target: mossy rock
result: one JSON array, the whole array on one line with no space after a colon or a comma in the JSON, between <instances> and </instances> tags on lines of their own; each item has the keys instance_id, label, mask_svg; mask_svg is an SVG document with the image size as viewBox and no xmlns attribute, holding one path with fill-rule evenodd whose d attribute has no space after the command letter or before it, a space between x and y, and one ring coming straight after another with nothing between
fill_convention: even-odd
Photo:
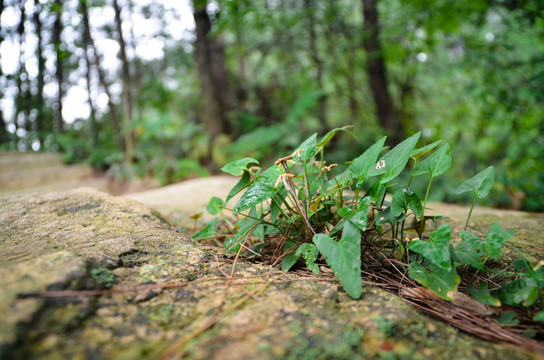
<instances>
[{"instance_id":1,"label":"mossy rock","mask_svg":"<svg viewBox=\"0 0 544 360\"><path fill-rule=\"evenodd\" d=\"M33 196L12 197L0 200L0 289L0 358L25 359L94 358L98 359L179 358L183 356L193 359L402 359L494 358L529 359L539 356L476 338L421 313L394 294L366 284L361 299L352 300L332 277L312 278L300 275L282 273L278 269L255 262L237 261L233 279L225 276L231 274L233 262L217 249L204 247L174 230L154 211L140 203L87 189Z\"/></svg>"}]
</instances>

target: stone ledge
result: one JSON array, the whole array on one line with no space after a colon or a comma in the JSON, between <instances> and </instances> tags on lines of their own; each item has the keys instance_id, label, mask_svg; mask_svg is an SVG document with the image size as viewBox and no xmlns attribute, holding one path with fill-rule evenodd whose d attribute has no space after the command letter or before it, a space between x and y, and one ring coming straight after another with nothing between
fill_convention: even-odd
<instances>
[{"instance_id":1,"label":"stone ledge","mask_svg":"<svg viewBox=\"0 0 544 360\"><path fill-rule=\"evenodd\" d=\"M93 357L111 359L163 358L220 359L252 359L309 358L360 359L389 357L429 359L459 357L467 359L494 358L529 359L537 356L474 338L418 312L397 296L367 285L360 300L351 300L332 278L313 279L295 274L281 274L278 270L255 262L241 261L236 264L235 280L223 276L231 272L232 262L216 249L208 249L172 230L156 212L137 202L86 189L34 196L14 197L0 200L0 288L10 290L2 293L0 308L6 316L0 320L0 358L48 359ZM59 296L17 298L17 293L53 291ZM74 291L84 290L84 296L75 296Z\"/></svg>"}]
</instances>

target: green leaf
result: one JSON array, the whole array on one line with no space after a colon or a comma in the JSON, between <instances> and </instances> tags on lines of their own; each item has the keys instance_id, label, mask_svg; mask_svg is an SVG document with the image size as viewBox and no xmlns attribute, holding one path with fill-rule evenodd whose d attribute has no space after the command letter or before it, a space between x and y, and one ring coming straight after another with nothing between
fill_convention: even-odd
<instances>
[{"instance_id":1,"label":"green leaf","mask_svg":"<svg viewBox=\"0 0 544 360\"><path fill-rule=\"evenodd\" d=\"M321 233L314 236L313 241L337 277L348 294L355 299L359 298L362 292L361 263L361 248L360 250L361 236L360 231L353 225L349 222L345 222L343 232L342 239L338 242L327 235Z\"/></svg>"},{"instance_id":2,"label":"green leaf","mask_svg":"<svg viewBox=\"0 0 544 360\"><path fill-rule=\"evenodd\" d=\"M501 302L508 305L517 306L521 305L526 306L530 306L534 304L537 299L539 288L537 282L531 278L519 278L503 286L496 292L494 294Z\"/></svg>"},{"instance_id":3,"label":"green leaf","mask_svg":"<svg viewBox=\"0 0 544 360\"><path fill-rule=\"evenodd\" d=\"M296 248L296 242L287 239L284 245L284 252L286 252L292 249L293 251L283 257L281 263L281 268L283 271L287 271L296 263L300 256L300 254L297 254L294 248L295 246Z\"/></svg>"},{"instance_id":4,"label":"green leaf","mask_svg":"<svg viewBox=\"0 0 544 360\"><path fill-rule=\"evenodd\" d=\"M539 312L533 317L534 322L535 321L544 322L544 310L543 310Z\"/></svg>"},{"instance_id":5,"label":"green leaf","mask_svg":"<svg viewBox=\"0 0 544 360\"><path fill-rule=\"evenodd\" d=\"M450 167L451 163L451 152L449 144L446 144L431 155L418 164L412 171L411 176L417 176L425 174L430 174L432 177L440 175L446 171Z\"/></svg>"},{"instance_id":6,"label":"green leaf","mask_svg":"<svg viewBox=\"0 0 544 360\"><path fill-rule=\"evenodd\" d=\"M240 226L234 238L227 238L224 243L224 247L226 248L225 252L237 252L240 246L239 244L243 242L252 232L260 221L257 217L257 213L254 207L249 212L250 217L246 217L238 223Z\"/></svg>"},{"instance_id":7,"label":"green leaf","mask_svg":"<svg viewBox=\"0 0 544 360\"><path fill-rule=\"evenodd\" d=\"M391 204L391 211L392 215L397 217L409 209L412 210L415 215L419 217L423 215L423 207L420 200L413 190L408 186L402 186L398 187L393 196Z\"/></svg>"},{"instance_id":8,"label":"green leaf","mask_svg":"<svg viewBox=\"0 0 544 360\"><path fill-rule=\"evenodd\" d=\"M518 272L527 272L527 271L532 265L532 263L526 259L516 259L512 264L513 268Z\"/></svg>"},{"instance_id":9,"label":"green leaf","mask_svg":"<svg viewBox=\"0 0 544 360\"><path fill-rule=\"evenodd\" d=\"M446 300L453 301L452 295L456 293L461 279L457 274L454 268L453 268L448 271L431 265L427 268L416 262L412 262L409 267L409 276L441 297Z\"/></svg>"},{"instance_id":10,"label":"green leaf","mask_svg":"<svg viewBox=\"0 0 544 360\"><path fill-rule=\"evenodd\" d=\"M314 244L308 243L304 243L299 246L295 255L302 256L306 263L306 267L310 270L315 274L319 274L319 267L315 262L319 254L318 248Z\"/></svg>"},{"instance_id":11,"label":"green leaf","mask_svg":"<svg viewBox=\"0 0 544 360\"><path fill-rule=\"evenodd\" d=\"M221 206L224 205L223 201L222 199L215 196L213 196L209 201L206 208L207 212L212 215L217 215L222 210Z\"/></svg>"},{"instance_id":12,"label":"green leaf","mask_svg":"<svg viewBox=\"0 0 544 360\"><path fill-rule=\"evenodd\" d=\"M452 256L455 262L472 266L474 268L485 272L485 267L482 262L479 254L474 248L470 242L462 241L454 245L453 249Z\"/></svg>"},{"instance_id":13,"label":"green leaf","mask_svg":"<svg viewBox=\"0 0 544 360\"><path fill-rule=\"evenodd\" d=\"M501 251L505 242L512 238L516 231L507 230L503 230L498 223L494 222L490 227L490 230L486 234L485 240L480 239L479 237L468 231L463 231L459 234L461 238L469 243L483 255L489 256L494 259L499 259Z\"/></svg>"},{"instance_id":14,"label":"green leaf","mask_svg":"<svg viewBox=\"0 0 544 360\"><path fill-rule=\"evenodd\" d=\"M193 240L200 240L202 239L214 237L216 235L216 231L215 230L218 224L219 220L217 217L216 219L212 220L209 224L199 231L192 235Z\"/></svg>"},{"instance_id":15,"label":"green leaf","mask_svg":"<svg viewBox=\"0 0 544 360\"><path fill-rule=\"evenodd\" d=\"M436 230L430 234L428 242L418 239L411 242L407 245L408 249L422 255L433 264L444 271L448 272L452 269L449 248L449 243L451 239L451 229L449 224L443 224Z\"/></svg>"},{"instance_id":16,"label":"green leaf","mask_svg":"<svg viewBox=\"0 0 544 360\"><path fill-rule=\"evenodd\" d=\"M286 197L287 190L284 188L272 196L270 206L270 221L274 223L277 219L279 214L281 213L282 199Z\"/></svg>"},{"instance_id":17,"label":"green leaf","mask_svg":"<svg viewBox=\"0 0 544 360\"><path fill-rule=\"evenodd\" d=\"M296 149L295 151L300 150L305 150L301 153L301 157L303 161L306 161L310 159L317 154L317 145L316 141L317 133L314 133L300 145Z\"/></svg>"},{"instance_id":18,"label":"green leaf","mask_svg":"<svg viewBox=\"0 0 544 360\"><path fill-rule=\"evenodd\" d=\"M475 288L470 284L467 285L467 289L471 296L476 300L484 304L493 306L497 307L501 306L501 301L494 297L489 293L488 284L484 282L480 284L479 288Z\"/></svg>"},{"instance_id":19,"label":"green leaf","mask_svg":"<svg viewBox=\"0 0 544 360\"><path fill-rule=\"evenodd\" d=\"M488 194L493 184L494 180L494 167L490 166L466 181L457 187L453 192L453 194L458 195L467 192L475 192L478 198L485 198Z\"/></svg>"},{"instance_id":20,"label":"green leaf","mask_svg":"<svg viewBox=\"0 0 544 360\"><path fill-rule=\"evenodd\" d=\"M509 312L505 313L501 316L500 316L498 320L499 324L504 325L515 325L519 324L519 320L515 318L517 316L516 312L512 311Z\"/></svg>"},{"instance_id":21,"label":"green leaf","mask_svg":"<svg viewBox=\"0 0 544 360\"><path fill-rule=\"evenodd\" d=\"M261 223L255 227L253 232L253 236L262 241L264 241L265 231L265 225Z\"/></svg>"},{"instance_id":22,"label":"green leaf","mask_svg":"<svg viewBox=\"0 0 544 360\"><path fill-rule=\"evenodd\" d=\"M383 148L386 138L385 136L384 136L369 148L361 155L354 160L346 170L345 173L351 173L353 177L359 180L363 180L367 178L370 169L374 168L378 157Z\"/></svg>"},{"instance_id":23,"label":"green leaf","mask_svg":"<svg viewBox=\"0 0 544 360\"><path fill-rule=\"evenodd\" d=\"M375 221L375 226L379 226L385 223L388 223L392 225L402 222L406 218L406 214L402 213L398 216L393 215L392 212L391 207L388 207L386 210L381 213L377 215L377 219Z\"/></svg>"},{"instance_id":24,"label":"green leaf","mask_svg":"<svg viewBox=\"0 0 544 360\"><path fill-rule=\"evenodd\" d=\"M343 217L353 225L361 231L365 231L367 226L368 218L368 210L370 206L370 197L364 197L361 201L357 210L353 210L348 208L344 208L338 209L337 214Z\"/></svg>"},{"instance_id":25,"label":"green leaf","mask_svg":"<svg viewBox=\"0 0 544 360\"><path fill-rule=\"evenodd\" d=\"M383 184L379 181L378 181L374 184L373 184L366 194L366 195L370 196L373 201L377 204L381 204L382 200L384 199L385 193L387 189L387 185Z\"/></svg>"},{"instance_id":26,"label":"green leaf","mask_svg":"<svg viewBox=\"0 0 544 360\"><path fill-rule=\"evenodd\" d=\"M421 132L419 132L405 140L383 156L377 164L369 170L368 176L373 176L380 175L383 177L379 180L383 184L388 183L395 178L402 172L410 158L412 152L419 139Z\"/></svg>"},{"instance_id":27,"label":"green leaf","mask_svg":"<svg viewBox=\"0 0 544 360\"><path fill-rule=\"evenodd\" d=\"M235 176L241 176L245 171L249 171L249 167L253 164L258 165L259 161L253 158L247 157L242 159L227 163L226 165L221 168L221 171L228 173Z\"/></svg>"},{"instance_id":28,"label":"green leaf","mask_svg":"<svg viewBox=\"0 0 544 360\"><path fill-rule=\"evenodd\" d=\"M233 197L237 195L238 193L249 185L251 181L250 179L251 177L249 171L244 171L243 175L238 182L231 190L227 196L225 202L226 203Z\"/></svg>"},{"instance_id":29,"label":"green leaf","mask_svg":"<svg viewBox=\"0 0 544 360\"><path fill-rule=\"evenodd\" d=\"M494 259L498 259L500 252L503 247L503 245L515 235L516 231L512 230L503 230L500 225L495 221L490 227L489 231L485 234L486 236L485 242L486 254L487 254Z\"/></svg>"},{"instance_id":30,"label":"green leaf","mask_svg":"<svg viewBox=\"0 0 544 360\"><path fill-rule=\"evenodd\" d=\"M252 207L273 196L276 192L274 185L279 176L283 173L283 169L279 170L274 166L261 173L249 186L238 202L233 211L235 214Z\"/></svg>"},{"instance_id":31,"label":"green leaf","mask_svg":"<svg viewBox=\"0 0 544 360\"><path fill-rule=\"evenodd\" d=\"M317 145L322 147L329 143L339 130L340 131L345 131L353 135L354 136L352 132L348 130L348 128L353 126L345 126L347 127L342 127L333 129L329 131L326 135L323 136L321 140Z\"/></svg>"},{"instance_id":32,"label":"green leaf","mask_svg":"<svg viewBox=\"0 0 544 360\"><path fill-rule=\"evenodd\" d=\"M440 140L437 141L423 147L413 150L411 154L411 158L415 160L419 159L419 157L420 157L433 149L442 141Z\"/></svg>"}]
</instances>

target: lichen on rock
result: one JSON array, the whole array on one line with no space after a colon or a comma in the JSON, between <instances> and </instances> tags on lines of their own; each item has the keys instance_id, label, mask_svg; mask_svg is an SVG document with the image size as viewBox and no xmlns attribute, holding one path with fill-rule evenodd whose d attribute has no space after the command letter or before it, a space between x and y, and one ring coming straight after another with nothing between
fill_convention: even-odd
<instances>
[{"instance_id":1,"label":"lichen on rock","mask_svg":"<svg viewBox=\"0 0 544 360\"><path fill-rule=\"evenodd\" d=\"M527 359L537 356L475 338L420 313L396 295L369 285L365 286L361 300L352 300L332 277L308 277L286 273L254 261L238 261L232 278L233 260L223 256L221 250L206 248L175 231L153 211L140 203L87 189L0 199L0 312L6 316L0 317L0 358L35 358L46 359L95 357L113 359L161 358L222 359L342 359L393 358L428 359L456 357L468 359L491 358Z\"/></svg>"}]
</instances>

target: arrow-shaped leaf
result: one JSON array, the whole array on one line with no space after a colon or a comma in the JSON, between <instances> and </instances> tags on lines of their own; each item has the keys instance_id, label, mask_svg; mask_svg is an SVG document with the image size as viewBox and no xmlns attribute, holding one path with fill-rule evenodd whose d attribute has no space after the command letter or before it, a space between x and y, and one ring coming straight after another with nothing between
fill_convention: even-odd
<instances>
[{"instance_id":1,"label":"arrow-shaped leaf","mask_svg":"<svg viewBox=\"0 0 544 360\"><path fill-rule=\"evenodd\" d=\"M247 157L242 159L241 159L231 162L228 163L221 168L222 171L230 174L235 176L239 176L243 174L245 170L246 171L249 171L249 168L251 164L255 164L255 165L259 164L259 161L253 158Z\"/></svg>"},{"instance_id":2,"label":"arrow-shaped leaf","mask_svg":"<svg viewBox=\"0 0 544 360\"><path fill-rule=\"evenodd\" d=\"M485 267L481 261L481 257L478 253L474 248L472 244L466 241L458 242L453 248L452 256L455 262L472 266L474 268L485 272Z\"/></svg>"},{"instance_id":3,"label":"arrow-shaped leaf","mask_svg":"<svg viewBox=\"0 0 544 360\"><path fill-rule=\"evenodd\" d=\"M283 173L283 167L280 171L275 166L268 169L259 175L247 189L238 202L233 211L235 213L248 209L258 204L274 195L276 192L274 185L279 176Z\"/></svg>"},{"instance_id":4,"label":"arrow-shaped leaf","mask_svg":"<svg viewBox=\"0 0 544 360\"><path fill-rule=\"evenodd\" d=\"M415 215L419 217L423 215L423 208L420 200L416 193L408 186L400 186L395 192L391 204L391 212L393 216L398 217L405 211L409 209L412 210Z\"/></svg>"},{"instance_id":5,"label":"arrow-shaped leaf","mask_svg":"<svg viewBox=\"0 0 544 360\"><path fill-rule=\"evenodd\" d=\"M454 268L453 268L448 271L431 265L427 268L416 262L412 262L409 267L409 276L417 281L424 286L428 288L444 299L450 301L454 300L452 296L457 292L458 285L460 282L460 278L457 274Z\"/></svg>"},{"instance_id":6,"label":"arrow-shaped leaf","mask_svg":"<svg viewBox=\"0 0 544 360\"><path fill-rule=\"evenodd\" d=\"M343 127L337 128L331 130L325 135L321 138L321 140L317 145L322 147L329 143L339 130L340 131L345 131L354 136L355 138L355 135L350 131L348 129L354 126L347 126Z\"/></svg>"},{"instance_id":7,"label":"arrow-shaped leaf","mask_svg":"<svg viewBox=\"0 0 544 360\"><path fill-rule=\"evenodd\" d=\"M230 199L236 195L250 184L251 181L251 177L249 171L244 171L243 175L238 182L231 190L227 196L225 200L226 204Z\"/></svg>"},{"instance_id":8,"label":"arrow-shaped leaf","mask_svg":"<svg viewBox=\"0 0 544 360\"><path fill-rule=\"evenodd\" d=\"M471 191L476 193L477 197L481 198L485 198L488 194L493 184L494 180L494 168L491 166L484 170L474 176L463 183L456 188L453 193L457 195L467 192Z\"/></svg>"},{"instance_id":9,"label":"arrow-shaped leaf","mask_svg":"<svg viewBox=\"0 0 544 360\"><path fill-rule=\"evenodd\" d=\"M479 288L475 288L470 284L467 285L467 289L471 296L476 300L484 304L499 307L497 306L501 306L501 301L496 298L489 293L488 284L484 282L480 284Z\"/></svg>"},{"instance_id":10,"label":"arrow-shaped leaf","mask_svg":"<svg viewBox=\"0 0 544 360\"><path fill-rule=\"evenodd\" d=\"M380 181L383 184L388 183L395 178L402 172L410 158L412 152L419 139L421 132L419 132L405 140L383 156L375 167L370 168L368 175L369 176L383 175Z\"/></svg>"},{"instance_id":11,"label":"arrow-shaped leaf","mask_svg":"<svg viewBox=\"0 0 544 360\"><path fill-rule=\"evenodd\" d=\"M495 222L491 225L489 230L486 234L486 238L483 240L469 231L463 231L460 233L460 237L472 245L475 249L479 250L482 255L486 255L494 259L498 259L500 257L500 253L504 243L514 236L515 231L509 230L503 230L498 223Z\"/></svg>"},{"instance_id":12,"label":"arrow-shaped leaf","mask_svg":"<svg viewBox=\"0 0 544 360\"><path fill-rule=\"evenodd\" d=\"M195 233L192 237L194 240L198 240L208 238L215 236L216 232L215 230L218 224L219 220L217 217L216 219L212 220L208 225L199 231Z\"/></svg>"},{"instance_id":13,"label":"arrow-shaped leaf","mask_svg":"<svg viewBox=\"0 0 544 360\"><path fill-rule=\"evenodd\" d=\"M368 178L368 173L370 169L374 168L378 157L383 148L386 138L385 136L384 136L369 148L361 155L353 160L349 167L346 169L346 173L350 172L355 179L362 180Z\"/></svg>"},{"instance_id":14,"label":"arrow-shaped leaf","mask_svg":"<svg viewBox=\"0 0 544 360\"><path fill-rule=\"evenodd\" d=\"M425 174L429 174L434 177L439 175L443 173L450 167L451 163L451 152L449 144L446 144L431 155L418 164L414 169L411 174L413 176L417 176Z\"/></svg>"},{"instance_id":15,"label":"arrow-shaped leaf","mask_svg":"<svg viewBox=\"0 0 544 360\"><path fill-rule=\"evenodd\" d=\"M536 302L538 296L539 288L535 280L531 278L519 278L501 287L494 295L504 304L515 306L521 305L526 306L530 306Z\"/></svg>"},{"instance_id":16,"label":"arrow-shaped leaf","mask_svg":"<svg viewBox=\"0 0 544 360\"><path fill-rule=\"evenodd\" d=\"M353 225L361 231L366 230L368 219L368 210L370 206L370 198L368 196L362 199L357 210L353 210L348 208L342 208L338 209L337 214L343 217Z\"/></svg>"},{"instance_id":17,"label":"arrow-shaped leaf","mask_svg":"<svg viewBox=\"0 0 544 360\"><path fill-rule=\"evenodd\" d=\"M223 200L215 196L213 196L209 201L206 208L207 212L212 215L217 215L222 209L220 207L224 205Z\"/></svg>"},{"instance_id":18,"label":"arrow-shaped leaf","mask_svg":"<svg viewBox=\"0 0 544 360\"><path fill-rule=\"evenodd\" d=\"M438 146L441 141L442 140L439 140L423 147L413 150L411 154L411 158L415 160L420 159L418 158L422 156L433 149L437 146Z\"/></svg>"},{"instance_id":19,"label":"arrow-shaped leaf","mask_svg":"<svg viewBox=\"0 0 544 360\"><path fill-rule=\"evenodd\" d=\"M344 223L342 239L338 242L325 234L317 234L313 237L313 241L337 277L348 294L353 298L359 298L362 292L361 265L361 248L360 250L361 236L360 231L348 221Z\"/></svg>"},{"instance_id":20,"label":"arrow-shaped leaf","mask_svg":"<svg viewBox=\"0 0 544 360\"><path fill-rule=\"evenodd\" d=\"M314 133L300 145L298 146L296 150L303 150L302 154L301 152L301 157L303 161L306 161L310 159L314 156L316 155L317 151L317 140L316 142L317 133Z\"/></svg>"},{"instance_id":21,"label":"arrow-shaped leaf","mask_svg":"<svg viewBox=\"0 0 544 360\"><path fill-rule=\"evenodd\" d=\"M407 245L408 249L422 255L433 264L444 271L449 272L452 268L451 263L451 259L449 251L449 243L451 239L451 229L449 224L443 224L436 230L429 235L429 240L425 241L417 239L411 242Z\"/></svg>"}]
</instances>

